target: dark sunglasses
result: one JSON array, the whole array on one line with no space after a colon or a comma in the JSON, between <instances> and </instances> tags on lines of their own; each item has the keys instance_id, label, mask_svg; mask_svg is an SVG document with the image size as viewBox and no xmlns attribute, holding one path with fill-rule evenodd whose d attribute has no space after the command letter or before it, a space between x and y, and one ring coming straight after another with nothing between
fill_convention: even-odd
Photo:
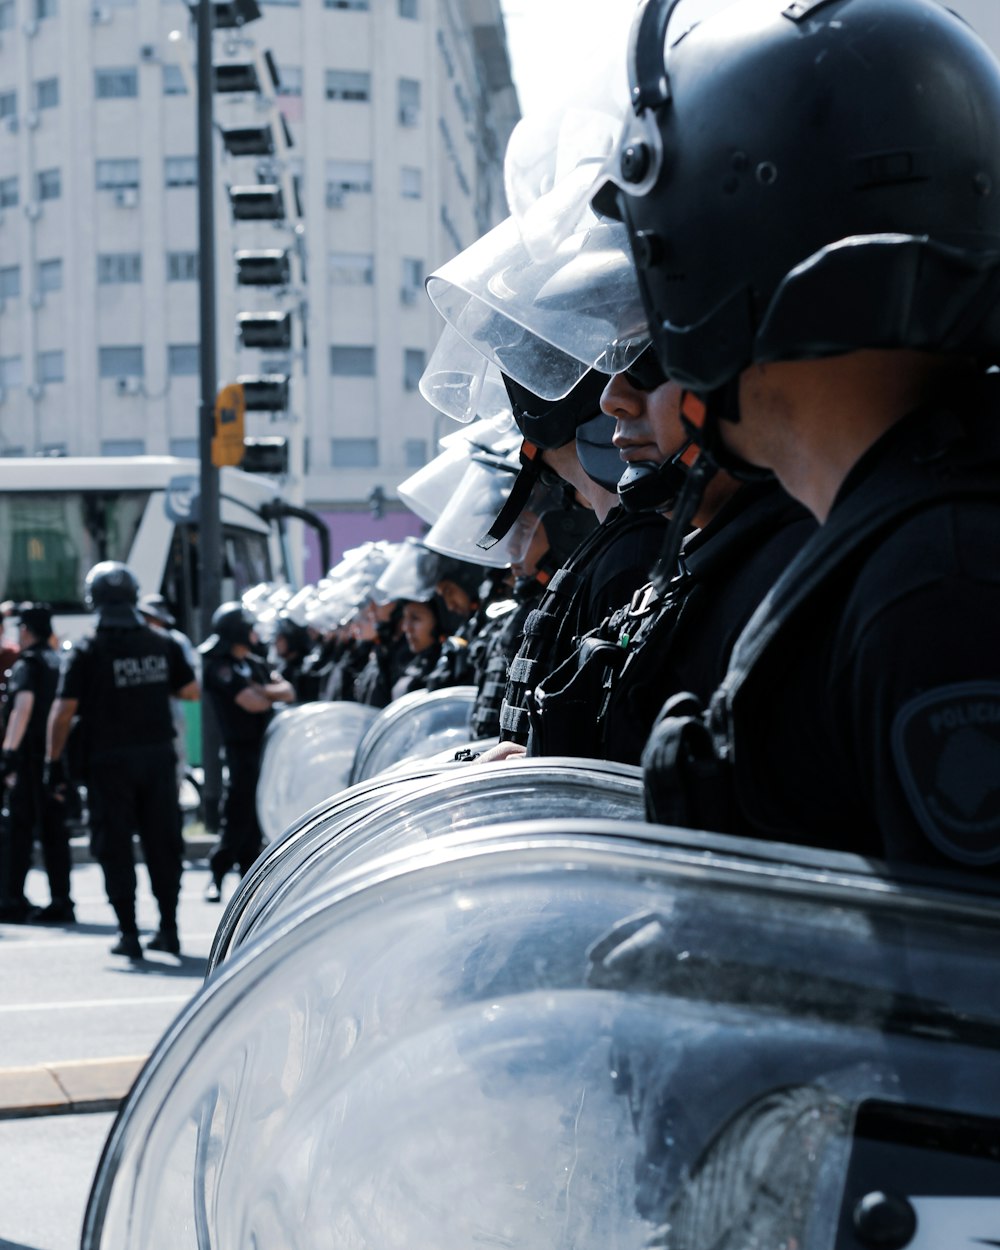
<instances>
[{"instance_id":1,"label":"dark sunglasses","mask_svg":"<svg viewBox=\"0 0 1000 1250\"><path fill-rule=\"evenodd\" d=\"M668 380L657 356L654 346L650 344L639 356L624 373L625 378L633 389L644 392L654 391Z\"/></svg>"}]
</instances>

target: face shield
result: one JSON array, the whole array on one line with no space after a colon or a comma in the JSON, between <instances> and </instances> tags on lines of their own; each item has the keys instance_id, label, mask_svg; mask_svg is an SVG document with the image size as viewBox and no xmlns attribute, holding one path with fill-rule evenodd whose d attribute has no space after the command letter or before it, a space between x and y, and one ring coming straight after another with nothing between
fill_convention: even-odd
<instances>
[{"instance_id":1,"label":"face shield","mask_svg":"<svg viewBox=\"0 0 1000 1250\"><path fill-rule=\"evenodd\" d=\"M407 538L399 547L398 551L374 584L372 594L377 603L386 603L401 600L427 603L434 598L441 562L437 553L429 550L419 539Z\"/></svg>"},{"instance_id":2,"label":"face shield","mask_svg":"<svg viewBox=\"0 0 1000 1250\"><path fill-rule=\"evenodd\" d=\"M450 324L446 324L419 383L419 389L424 399L441 413L462 424L468 424L478 419L494 423L499 430L509 429L512 422L509 402L497 369L484 355L462 337Z\"/></svg>"},{"instance_id":3,"label":"face shield","mask_svg":"<svg viewBox=\"0 0 1000 1250\"><path fill-rule=\"evenodd\" d=\"M255 622L254 629L260 643L267 645L273 642L277 632L278 618L293 595L291 587L283 584L271 590L267 597L254 610Z\"/></svg>"},{"instance_id":4,"label":"face shield","mask_svg":"<svg viewBox=\"0 0 1000 1250\"><path fill-rule=\"evenodd\" d=\"M515 429L501 430L494 422L476 421L441 440L443 451L397 487L397 493L406 506L425 522L432 525L436 522L456 491L474 456L481 453L503 452L519 445L519 435Z\"/></svg>"}]
</instances>

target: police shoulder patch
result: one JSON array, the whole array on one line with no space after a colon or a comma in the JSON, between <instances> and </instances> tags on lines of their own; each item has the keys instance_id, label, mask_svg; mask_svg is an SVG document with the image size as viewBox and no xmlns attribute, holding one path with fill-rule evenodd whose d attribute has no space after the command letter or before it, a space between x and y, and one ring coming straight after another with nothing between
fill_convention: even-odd
<instances>
[{"instance_id":1,"label":"police shoulder patch","mask_svg":"<svg viewBox=\"0 0 1000 1250\"><path fill-rule=\"evenodd\" d=\"M932 843L948 857L967 865L986 865L1000 862L1000 682L973 682L940 687L915 698L900 708L893 725L892 748L900 779L919 824Z\"/></svg>"}]
</instances>

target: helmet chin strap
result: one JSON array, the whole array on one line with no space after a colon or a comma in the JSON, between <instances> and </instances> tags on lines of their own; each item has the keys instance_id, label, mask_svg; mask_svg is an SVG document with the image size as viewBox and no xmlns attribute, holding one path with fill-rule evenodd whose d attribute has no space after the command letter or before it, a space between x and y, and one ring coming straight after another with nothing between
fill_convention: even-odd
<instances>
[{"instance_id":1,"label":"helmet chin strap","mask_svg":"<svg viewBox=\"0 0 1000 1250\"><path fill-rule=\"evenodd\" d=\"M726 447L721 435L721 424L724 420L736 425L740 421L739 400L739 379L737 377L703 395L687 389L682 396L680 413L682 422L693 440L714 463L717 468L744 482L758 482L771 480L773 475L770 470L753 465Z\"/></svg>"},{"instance_id":2,"label":"helmet chin strap","mask_svg":"<svg viewBox=\"0 0 1000 1250\"><path fill-rule=\"evenodd\" d=\"M542 448L524 438L520 451L521 468L516 477L511 491L489 529L477 542L477 547L485 551L494 547L510 530L527 504L529 497L545 466L542 457Z\"/></svg>"},{"instance_id":3,"label":"helmet chin strap","mask_svg":"<svg viewBox=\"0 0 1000 1250\"><path fill-rule=\"evenodd\" d=\"M631 512L658 511L671 511L687 480L691 468L701 454L701 448L689 437L672 456L662 463L644 462L630 465L617 484L618 499L625 510Z\"/></svg>"}]
</instances>

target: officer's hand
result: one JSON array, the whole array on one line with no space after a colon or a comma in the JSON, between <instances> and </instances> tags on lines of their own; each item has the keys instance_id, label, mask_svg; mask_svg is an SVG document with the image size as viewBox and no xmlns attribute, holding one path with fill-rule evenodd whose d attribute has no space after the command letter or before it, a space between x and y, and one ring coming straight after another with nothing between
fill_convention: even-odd
<instances>
[{"instance_id":1,"label":"officer's hand","mask_svg":"<svg viewBox=\"0 0 1000 1250\"><path fill-rule=\"evenodd\" d=\"M511 742L502 742L481 754L477 761L481 763L503 761L526 756L526 746Z\"/></svg>"},{"instance_id":2,"label":"officer's hand","mask_svg":"<svg viewBox=\"0 0 1000 1250\"><path fill-rule=\"evenodd\" d=\"M18 767L18 752L11 750L2 750L0 754L0 776L5 786L9 788L15 784Z\"/></svg>"},{"instance_id":3,"label":"officer's hand","mask_svg":"<svg viewBox=\"0 0 1000 1250\"><path fill-rule=\"evenodd\" d=\"M59 760L45 760L43 771L43 785L47 793L54 799L61 802L65 800L68 781L64 760L60 756Z\"/></svg>"}]
</instances>

